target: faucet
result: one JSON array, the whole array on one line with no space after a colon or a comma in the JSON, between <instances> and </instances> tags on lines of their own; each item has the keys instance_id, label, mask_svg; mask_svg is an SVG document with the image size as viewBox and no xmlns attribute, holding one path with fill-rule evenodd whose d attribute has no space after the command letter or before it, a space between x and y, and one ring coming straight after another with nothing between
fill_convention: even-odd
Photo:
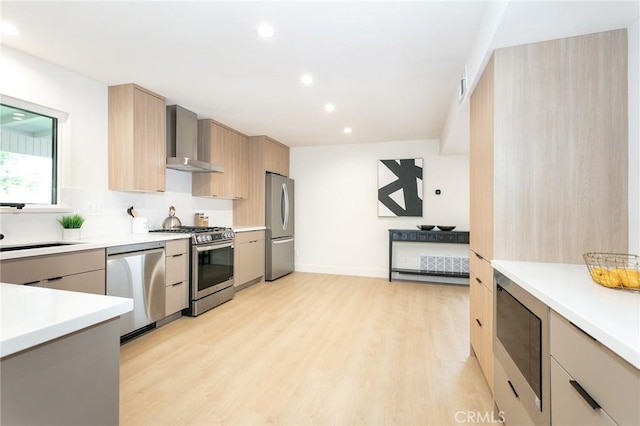
<instances>
[{"instance_id":1,"label":"faucet","mask_svg":"<svg viewBox=\"0 0 640 426\"><path fill-rule=\"evenodd\" d=\"M25 207L25 203L0 203L0 207L14 207L19 210L23 209Z\"/></svg>"}]
</instances>

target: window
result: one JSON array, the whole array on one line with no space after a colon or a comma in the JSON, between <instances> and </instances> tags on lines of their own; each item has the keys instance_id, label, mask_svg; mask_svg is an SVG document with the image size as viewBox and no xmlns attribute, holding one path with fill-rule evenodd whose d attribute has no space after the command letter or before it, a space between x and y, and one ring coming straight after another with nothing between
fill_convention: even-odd
<instances>
[{"instance_id":1,"label":"window","mask_svg":"<svg viewBox=\"0 0 640 426\"><path fill-rule=\"evenodd\" d=\"M57 139L58 119L53 117L29 110L5 104L0 104L0 203L20 203L40 205L57 205Z\"/></svg>"}]
</instances>

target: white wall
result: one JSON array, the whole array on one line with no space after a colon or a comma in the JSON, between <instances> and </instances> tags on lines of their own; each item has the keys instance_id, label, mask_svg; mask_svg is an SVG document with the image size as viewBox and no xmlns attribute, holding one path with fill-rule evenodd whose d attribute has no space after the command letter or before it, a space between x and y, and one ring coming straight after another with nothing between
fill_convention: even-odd
<instances>
[{"instance_id":1,"label":"white wall","mask_svg":"<svg viewBox=\"0 0 640 426\"><path fill-rule=\"evenodd\" d=\"M439 140L419 141L392 142L291 148L291 176L296 182L296 263L295 268L299 271L382 277L387 276L388 250L388 228L415 229L417 224L456 225L458 230L469 230L469 165L468 156L439 156ZM424 196L423 217L397 218L377 217L377 171L378 159L424 158ZM435 188L442 190L442 195L434 195Z\"/></svg>"},{"instance_id":2,"label":"white wall","mask_svg":"<svg viewBox=\"0 0 640 426\"><path fill-rule=\"evenodd\" d=\"M629 216L629 252L635 254L640 254L640 122L640 62L639 58L640 48L640 21L637 21L628 28L628 64L629 104L628 108L629 122Z\"/></svg>"},{"instance_id":3,"label":"white wall","mask_svg":"<svg viewBox=\"0 0 640 426\"><path fill-rule=\"evenodd\" d=\"M130 218L126 213L126 208L132 205L144 216L149 217L150 228L158 228L167 215L169 206L174 205L184 224L193 224L193 213L203 212L209 215L211 225L232 226L232 201L191 197L191 174L167 169L167 187L164 193L129 193L108 190L108 141L107 86L74 73L50 63L2 45L0 52L0 94L16 98L66 113L69 117L63 125L59 141L60 167L61 204L70 210L84 215L87 219L82 229L83 237L90 237L130 233ZM4 244L57 239L61 238L61 228L55 219L61 216L62 212L46 213L33 213L2 210L0 217L0 232L5 235Z\"/></svg>"}]
</instances>

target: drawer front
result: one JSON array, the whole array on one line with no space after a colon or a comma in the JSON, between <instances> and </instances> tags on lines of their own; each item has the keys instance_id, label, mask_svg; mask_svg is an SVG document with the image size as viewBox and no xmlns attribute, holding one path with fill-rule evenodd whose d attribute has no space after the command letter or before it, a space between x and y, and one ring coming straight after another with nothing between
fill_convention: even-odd
<instances>
[{"instance_id":1,"label":"drawer front","mask_svg":"<svg viewBox=\"0 0 640 426\"><path fill-rule=\"evenodd\" d=\"M601 425L615 425L615 423L607 414L603 409L594 409L571 383L573 379L552 357L551 362L551 378L552 416L552 424L557 425L578 425L582 426Z\"/></svg>"},{"instance_id":2,"label":"drawer front","mask_svg":"<svg viewBox=\"0 0 640 426\"><path fill-rule=\"evenodd\" d=\"M165 300L165 316L171 315L184 309L188 307L188 281L185 281L166 287Z\"/></svg>"},{"instance_id":3,"label":"drawer front","mask_svg":"<svg viewBox=\"0 0 640 426\"><path fill-rule=\"evenodd\" d=\"M188 263L189 259L188 254L184 253L166 257L166 285L168 286L184 281L188 281Z\"/></svg>"},{"instance_id":4,"label":"drawer front","mask_svg":"<svg viewBox=\"0 0 640 426\"><path fill-rule=\"evenodd\" d=\"M177 240L169 240L165 242L165 256L172 256L183 253L188 253L189 247L189 239L181 239Z\"/></svg>"},{"instance_id":5,"label":"drawer front","mask_svg":"<svg viewBox=\"0 0 640 426\"><path fill-rule=\"evenodd\" d=\"M235 242L239 244L240 243L247 243L253 241L265 240L265 231L261 230L259 231L252 231L236 233L235 236Z\"/></svg>"},{"instance_id":6,"label":"drawer front","mask_svg":"<svg viewBox=\"0 0 640 426\"><path fill-rule=\"evenodd\" d=\"M473 271L477 279L479 279L489 290L489 291L493 292L493 269L489 261L477 256L476 253L470 250L470 255L469 259L470 265L470 270Z\"/></svg>"},{"instance_id":7,"label":"drawer front","mask_svg":"<svg viewBox=\"0 0 640 426\"><path fill-rule=\"evenodd\" d=\"M493 304L492 295L484 285L475 280L475 275L471 271L470 278L470 334L471 344L490 388L493 392L493 352L492 348L493 330L492 306Z\"/></svg>"},{"instance_id":8,"label":"drawer front","mask_svg":"<svg viewBox=\"0 0 640 426\"><path fill-rule=\"evenodd\" d=\"M91 250L50 255L28 257L3 261L0 265L0 282L19 284L23 284L43 280L77 274L90 271L105 269L106 262L104 249Z\"/></svg>"},{"instance_id":9,"label":"drawer front","mask_svg":"<svg viewBox=\"0 0 640 426\"><path fill-rule=\"evenodd\" d=\"M640 424L640 410L637 405L640 400L640 370L638 370L570 323L556 312L552 311L550 325L550 349L552 357L601 405L617 424Z\"/></svg>"},{"instance_id":10,"label":"drawer front","mask_svg":"<svg viewBox=\"0 0 640 426\"><path fill-rule=\"evenodd\" d=\"M482 351L483 333L481 324L484 324L484 320L483 316L484 310L484 306L483 285L475 281L475 276L472 271L470 274L469 290L470 292L469 296L470 306L470 329L471 343L477 356Z\"/></svg>"},{"instance_id":11,"label":"drawer front","mask_svg":"<svg viewBox=\"0 0 640 426\"><path fill-rule=\"evenodd\" d=\"M509 384L509 378L497 359L494 364L494 398L499 411L499 415L504 419L504 423L508 426L521 426L534 425L533 421L521 403L519 397L516 397Z\"/></svg>"},{"instance_id":12,"label":"drawer front","mask_svg":"<svg viewBox=\"0 0 640 426\"><path fill-rule=\"evenodd\" d=\"M104 295L106 294L105 277L105 269L83 273L65 276L60 279L52 280L42 280L40 286L49 288L95 294Z\"/></svg>"}]
</instances>

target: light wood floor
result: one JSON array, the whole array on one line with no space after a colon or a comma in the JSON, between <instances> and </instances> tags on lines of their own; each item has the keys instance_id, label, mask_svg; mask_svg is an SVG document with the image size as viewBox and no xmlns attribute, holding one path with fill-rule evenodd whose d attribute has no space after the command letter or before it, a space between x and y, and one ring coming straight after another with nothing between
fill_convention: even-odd
<instances>
[{"instance_id":1,"label":"light wood floor","mask_svg":"<svg viewBox=\"0 0 640 426\"><path fill-rule=\"evenodd\" d=\"M297 272L271 283L260 283L237 293L235 299L196 318L184 317L122 346L121 353L120 421L122 425L264 425L452 425L464 423L474 413L484 414L493 410L491 395L475 358L469 355L468 287L461 286L398 282L390 283L384 279L301 273Z\"/></svg>"}]
</instances>

